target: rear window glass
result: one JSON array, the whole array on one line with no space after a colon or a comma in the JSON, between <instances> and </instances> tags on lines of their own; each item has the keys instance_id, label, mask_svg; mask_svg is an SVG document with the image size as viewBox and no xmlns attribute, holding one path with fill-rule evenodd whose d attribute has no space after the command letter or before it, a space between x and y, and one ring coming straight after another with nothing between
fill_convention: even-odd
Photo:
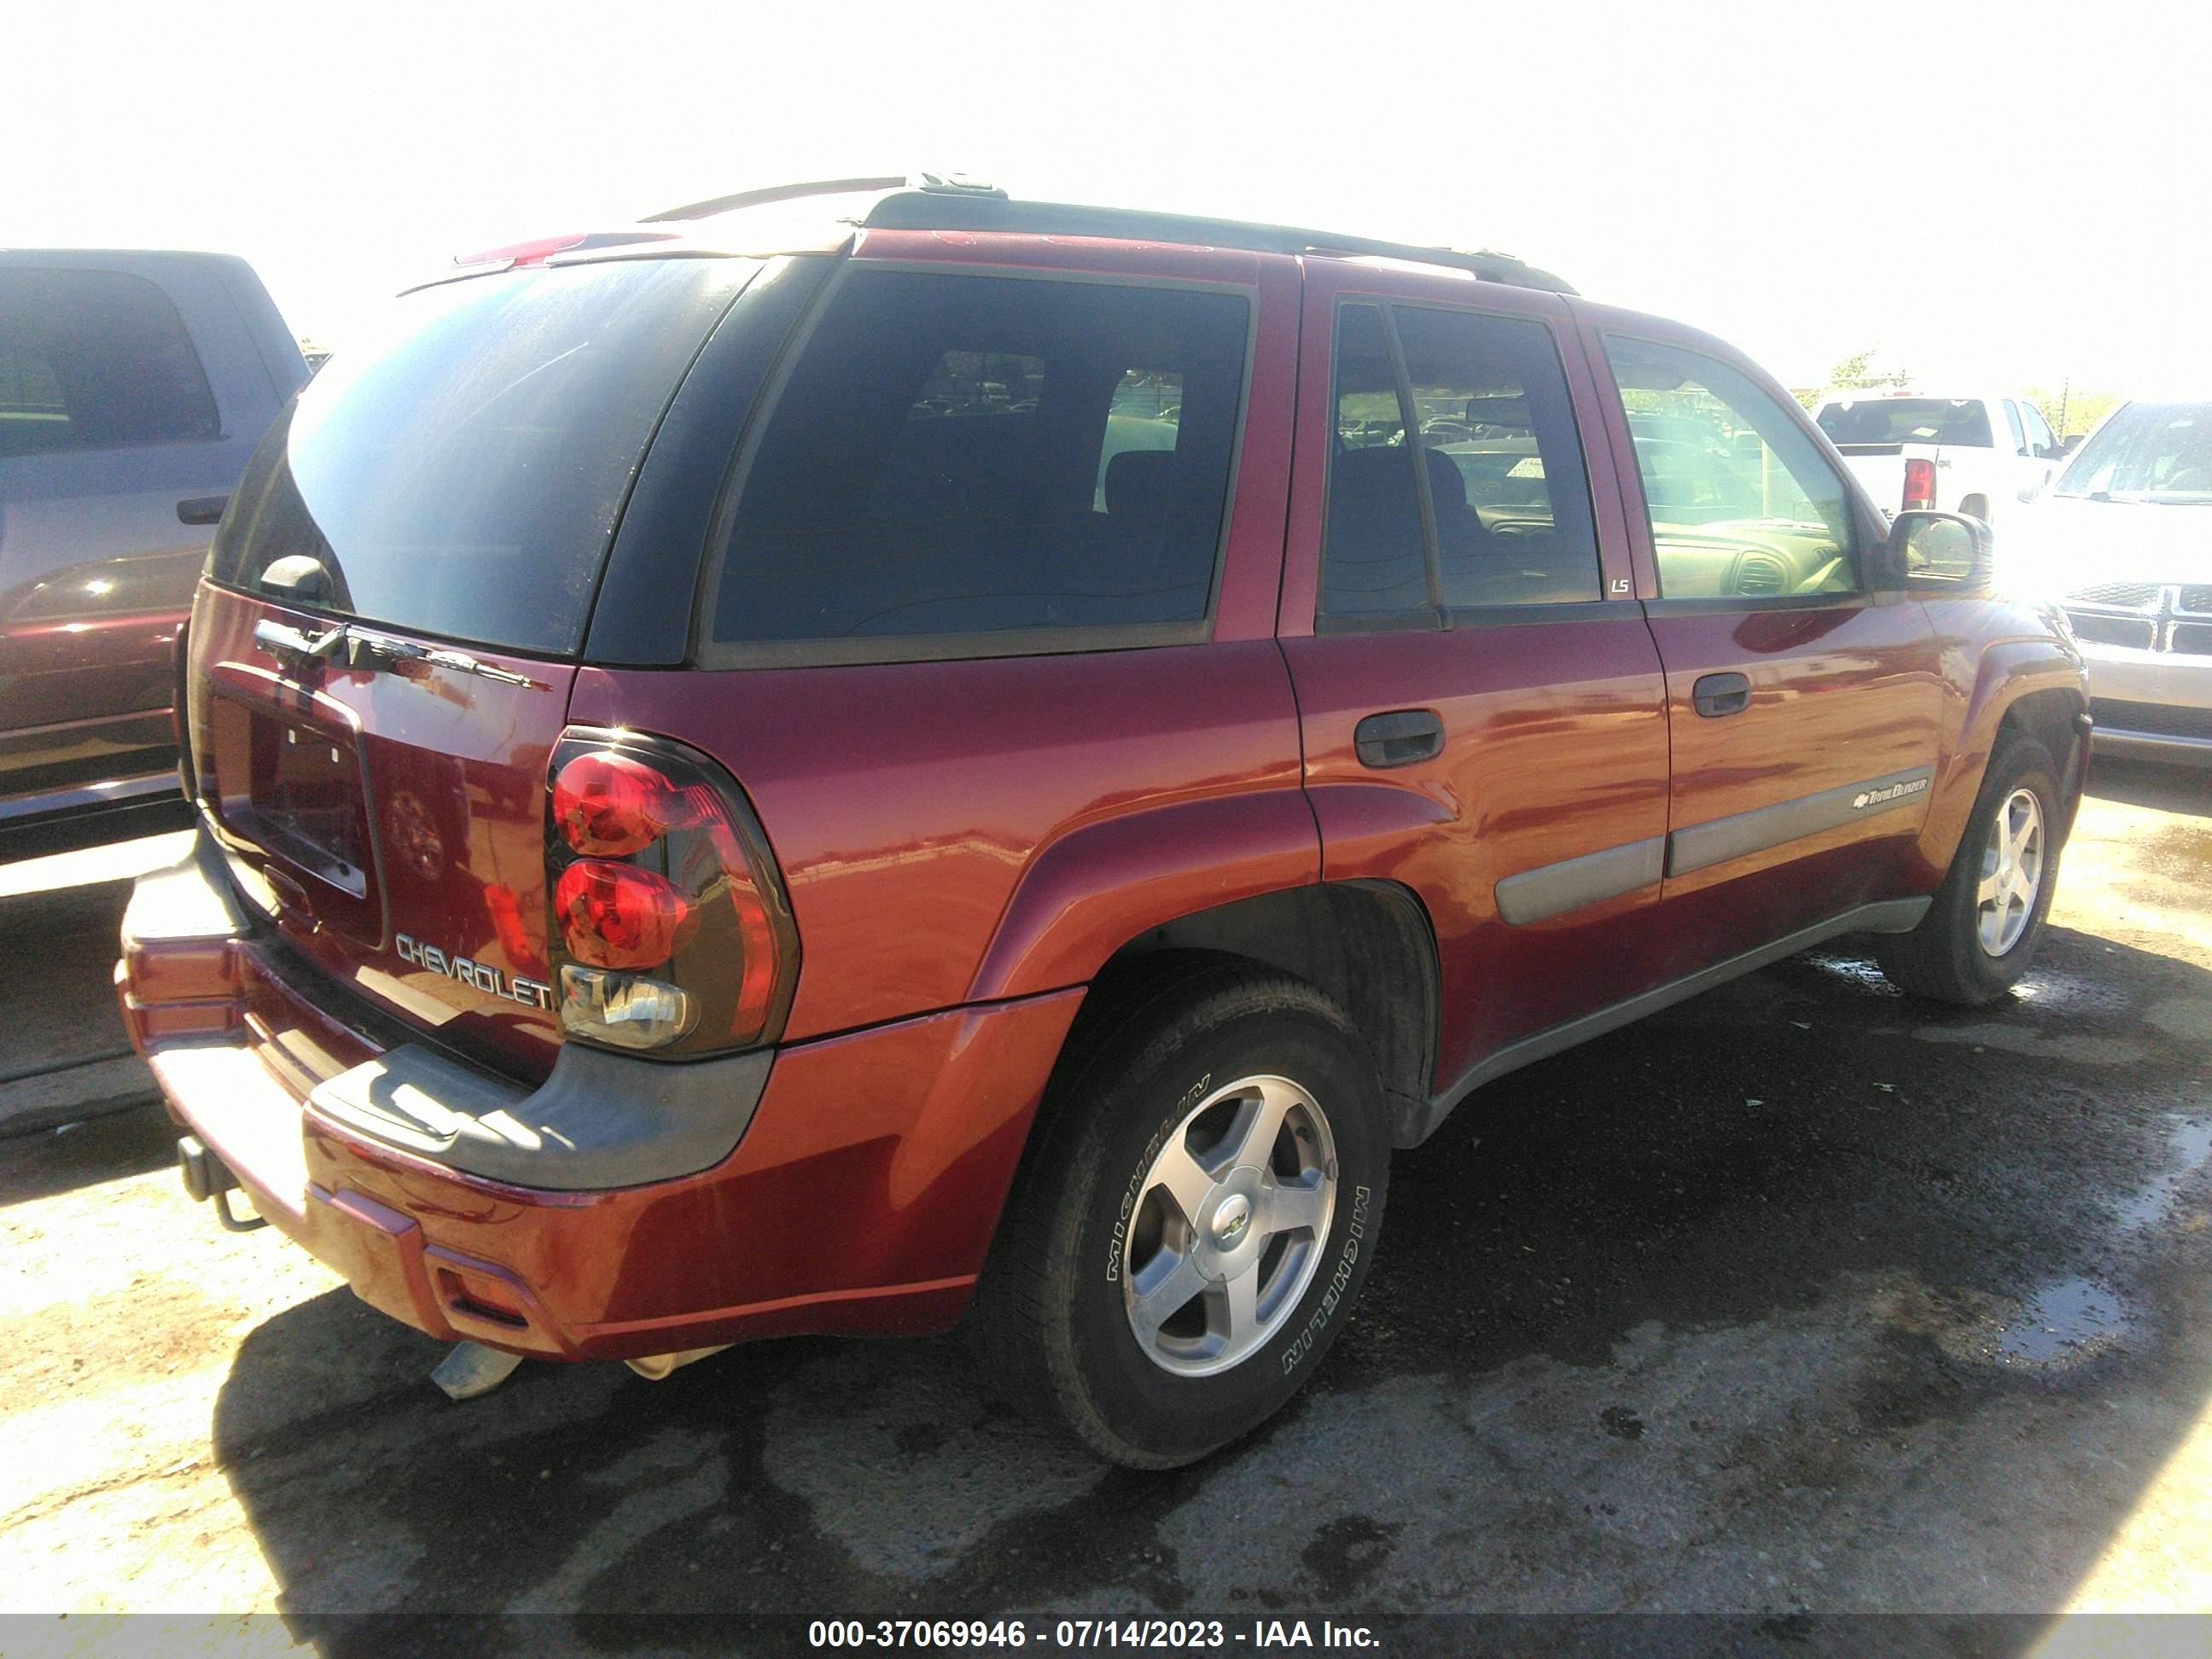
<instances>
[{"instance_id":1,"label":"rear window glass","mask_svg":"<svg viewBox=\"0 0 2212 1659\"><path fill-rule=\"evenodd\" d=\"M1987 407L1984 401L1900 398L1875 398L1833 401L1820 410L1816 422L1836 445L1926 443L1994 447Z\"/></svg>"},{"instance_id":2,"label":"rear window glass","mask_svg":"<svg viewBox=\"0 0 2212 1659\"><path fill-rule=\"evenodd\" d=\"M605 550L647 445L686 368L732 295L757 266L726 259L641 259L512 272L438 286L404 297L382 341L342 353L307 385L255 454L211 556L214 579L251 588L270 562L301 553L320 559L331 580L331 611L398 628L521 651L564 654L577 649Z\"/></svg>"},{"instance_id":3,"label":"rear window glass","mask_svg":"<svg viewBox=\"0 0 2212 1659\"><path fill-rule=\"evenodd\" d=\"M216 407L185 324L169 299L156 286L137 276L113 271L18 269L0 270L0 457L167 443L216 441L221 434Z\"/></svg>"},{"instance_id":4,"label":"rear window glass","mask_svg":"<svg viewBox=\"0 0 2212 1659\"><path fill-rule=\"evenodd\" d=\"M1200 624L1207 613L1242 404L1249 308L1241 295L1094 283L857 270L844 280L804 349L751 460L714 599L712 636L717 642L762 646Z\"/></svg>"}]
</instances>

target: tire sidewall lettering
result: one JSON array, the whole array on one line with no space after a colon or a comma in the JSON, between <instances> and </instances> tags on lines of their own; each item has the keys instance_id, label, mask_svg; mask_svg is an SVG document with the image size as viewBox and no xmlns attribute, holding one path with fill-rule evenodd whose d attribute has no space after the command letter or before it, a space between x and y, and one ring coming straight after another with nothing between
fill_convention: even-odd
<instances>
[{"instance_id":1,"label":"tire sidewall lettering","mask_svg":"<svg viewBox=\"0 0 2212 1659\"><path fill-rule=\"evenodd\" d=\"M1337 1262L1315 1311L1292 1337L1279 1360L1281 1372L1287 1376L1309 1356L1346 1296L1368 1231L1371 1192L1364 1183L1351 1188L1351 1204Z\"/></svg>"},{"instance_id":2,"label":"tire sidewall lettering","mask_svg":"<svg viewBox=\"0 0 2212 1659\"><path fill-rule=\"evenodd\" d=\"M1210 1086L1212 1073L1209 1070L1188 1089L1134 1162L1133 1171L1120 1200L1116 1216L1109 1231L1105 1279L1110 1284L1120 1285L1128 1228L1143 1194L1142 1183L1169 1136L1177 1128Z\"/></svg>"},{"instance_id":3,"label":"tire sidewall lettering","mask_svg":"<svg viewBox=\"0 0 2212 1659\"><path fill-rule=\"evenodd\" d=\"M1104 1085L1069 1097L1058 1126L1060 1184L1036 1190L1026 1224L1038 1243L1049 1238L1047 1269L1027 1280L1046 1294L1009 1307L1005 1316L1026 1322L1037 1346L1026 1381L1035 1408L1060 1418L1087 1443L1135 1467L1172 1467L1237 1438L1273 1412L1313 1376L1350 1323L1345 1314L1372 1267L1388 1204L1389 1153L1382 1097L1367 1053L1334 1007L1302 983L1226 969L1132 1030L1096 1073ZM1297 1304L1232 1367L1198 1376L1162 1366L1129 1317L1130 1250L1146 1209L1146 1184L1152 1168L1200 1105L1231 1079L1259 1074L1291 1078L1327 1109L1340 1169L1330 1231ZM1281 1364L1285 1346L1304 1335L1296 1365Z\"/></svg>"},{"instance_id":4,"label":"tire sidewall lettering","mask_svg":"<svg viewBox=\"0 0 2212 1659\"><path fill-rule=\"evenodd\" d=\"M1306 1291L1310 1311L1280 1341L1272 1368L1259 1352L1222 1377L1264 1370L1287 1380L1324 1345L1340 1307L1350 1301L1377 1218L1373 1184L1348 1181L1340 1189L1339 1207L1333 1235L1333 1262ZM1144 1196L1143 1180L1169 1139L1211 1088L1214 1073L1209 1070L1185 1091L1133 1162L1132 1174L1119 1199L1110 1225L1106 1229L1104 1279L1115 1292L1123 1291L1126 1276L1122 1271L1129 1231Z\"/></svg>"}]
</instances>

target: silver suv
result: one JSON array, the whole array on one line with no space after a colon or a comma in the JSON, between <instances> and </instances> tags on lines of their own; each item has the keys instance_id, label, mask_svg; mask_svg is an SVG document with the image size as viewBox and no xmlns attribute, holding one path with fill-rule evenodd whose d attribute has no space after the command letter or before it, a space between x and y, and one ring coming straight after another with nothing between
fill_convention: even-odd
<instances>
[{"instance_id":1,"label":"silver suv","mask_svg":"<svg viewBox=\"0 0 2212 1659\"><path fill-rule=\"evenodd\" d=\"M2041 574L2057 592L2090 668L2095 750L2103 754L2212 766L2212 402L2137 400L2114 410L2083 446L2038 509L2030 550L2045 562Z\"/></svg>"}]
</instances>

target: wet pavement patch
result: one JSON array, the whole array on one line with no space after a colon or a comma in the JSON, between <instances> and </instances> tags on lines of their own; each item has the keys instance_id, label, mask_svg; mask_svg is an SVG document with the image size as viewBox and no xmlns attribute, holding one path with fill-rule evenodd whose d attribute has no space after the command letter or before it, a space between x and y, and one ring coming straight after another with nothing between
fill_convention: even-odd
<instances>
[{"instance_id":1,"label":"wet pavement patch","mask_svg":"<svg viewBox=\"0 0 2212 1659\"><path fill-rule=\"evenodd\" d=\"M2135 1193L2114 1200L2115 1221L2123 1232L2138 1231L2166 1218L2187 1187L2212 1157L2212 1115L2203 1118L2179 1119L2170 1126L2167 1151L2171 1164Z\"/></svg>"},{"instance_id":2,"label":"wet pavement patch","mask_svg":"<svg viewBox=\"0 0 2212 1659\"><path fill-rule=\"evenodd\" d=\"M2161 830L2148 837L2143 847L2144 863L2156 873L2212 886L2212 826L2178 823Z\"/></svg>"},{"instance_id":3,"label":"wet pavement patch","mask_svg":"<svg viewBox=\"0 0 2212 1659\"><path fill-rule=\"evenodd\" d=\"M2085 1358L2118 1341L2128 1326L2118 1300L2104 1288L2085 1279L2069 1279L2045 1286L2030 1296L2021 1315L1999 1335L1998 1352L2006 1359L2041 1364Z\"/></svg>"},{"instance_id":4,"label":"wet pavement patch","mask_svg":"<svg viewBox=\"0 0 2212 1659\"><path fill-rule=\"evenodd\" d=\"M1320 1601L1334 1603L1352 1595L1368 1584L1387 1562L1403 1523L1378 1522L1364 1514L1343 1515L1322 1525L1301 1553L1301 1561L1311 1575Z\"/></svg>"}]
</instances>

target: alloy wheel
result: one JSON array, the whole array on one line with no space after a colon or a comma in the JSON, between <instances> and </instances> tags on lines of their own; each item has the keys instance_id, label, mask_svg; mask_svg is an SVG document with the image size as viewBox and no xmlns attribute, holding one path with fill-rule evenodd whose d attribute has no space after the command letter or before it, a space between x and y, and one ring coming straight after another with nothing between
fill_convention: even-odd
<instances>
[{"instance_id":1,"label":"alloy wheel","mask_svg":"<svg viewBox=\"0 0 2212 1659\"><path fill-rule=\"evenodd\" d=\"M2017 788L2007 798L1996 817L1984 849L1977 897L1977 936L1985 955L1999 958L2016 946L2033 915L2044 874L2045 837L2042 810L2037 795L2028 788Z\"/></svg>"},{"instance_id":2,"label":"alloy wheel","mask_svg":"<svg viewBox=\"0 0 2212 1659\"><path fill-rule=\"evenodd\" d=\"M1233 1082L1206 1095L1166 1138L1140 1182L1122 1249L1123 1299L1132 1329L1146 1356L1163 1369L1183 1376L1218 1375L1243 1361L1274 1334L1298 1304L1318 1267L1333 1215L1339 1173L1326 1113L1310 1091L1285 1077L1256 1075Z\"/></svg>"}]
</instances>

